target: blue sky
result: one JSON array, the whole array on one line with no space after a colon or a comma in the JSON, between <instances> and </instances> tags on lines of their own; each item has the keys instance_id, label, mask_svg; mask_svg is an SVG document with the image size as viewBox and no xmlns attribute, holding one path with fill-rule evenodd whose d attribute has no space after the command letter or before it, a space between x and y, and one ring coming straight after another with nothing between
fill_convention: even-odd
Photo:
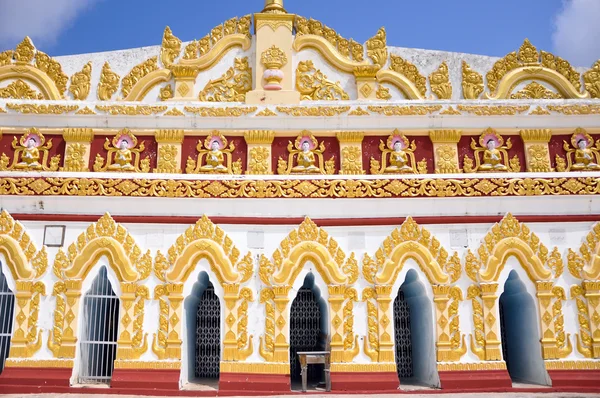
<instances>
[{"instance_id":1,"label":"blue sky","mask_svg":"<svg viewBox=\"0 0 600 398\"><path fill-rule=\"evenodd\" d=\"M600 58L600 0L393 0L389 1L339 0L285 0L285 7L291 12L317 19L334 28L343 36L363 42L375 33L380 26L386 26L389 45L500 56L517 49L526 36L539 48L562 55L576 65L591 66L592 61ZM165 1L147 0L0 0L0 46L1 50L13 48L27 33L40 49L54 56L114 50L160 44L164 26L169 25L177 36L186 41L204 36L211 28L229 18L261 11L264 0L230 0L226 1L192 0Z\"/></svg>"}]
</instances>

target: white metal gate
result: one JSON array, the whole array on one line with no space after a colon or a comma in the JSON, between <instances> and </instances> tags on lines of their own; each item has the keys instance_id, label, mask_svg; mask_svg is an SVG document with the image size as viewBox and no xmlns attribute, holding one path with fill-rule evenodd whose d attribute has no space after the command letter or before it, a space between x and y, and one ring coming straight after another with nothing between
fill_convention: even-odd
<instances>
[{"instance_id":1,"label":"white metal gate","mask_svg":"<svg viewBox=\"0 0 600 398\"><path fill-rule=\"evenodd\" d=\"M0 374L3 370L5 361L9 354L13 322L13 316L15 297L13 293L9 288L6 279L0 268Z\"/></svg>"},{"instance_id":2,"label":"white metal gate","mask_svg":"<svg viewBox=\"0 0 600 398\"><path fill-rule=\"evenodd\" d=\"M89 290L84 297L83 310L83 331L80 345L81 355L79 378L79 384L110 384L117 350L117 339L119 319L119 299L114 292L108 279L106 268L102 267Z\"/></svg>"}]
</instances>

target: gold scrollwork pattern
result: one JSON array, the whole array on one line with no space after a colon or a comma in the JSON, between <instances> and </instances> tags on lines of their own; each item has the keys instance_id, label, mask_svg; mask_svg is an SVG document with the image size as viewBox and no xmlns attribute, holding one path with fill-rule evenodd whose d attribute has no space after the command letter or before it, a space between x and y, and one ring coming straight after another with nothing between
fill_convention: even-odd
<instances>
[{"instance_id":1,"label":"gold scrollwork pattern","mask_svg":"<svg viewBox=\"0 0 600 398\"><path fill-rule=\"evenodd\" d=\"M17 79L4 87L0 88L0 98L9 99L27 99L40 100L45 99L43 95L35 90L26 82L20 79Z\"/></svg>"},{"instance_id":2,"label":"gold scrollwork pattern","mask_svg":"<svg viewBox=\"0 0 600 398\"><path fill-rule=\"evenodd\" d=\"M468 63L463 60L462 63L462 81L463 97L466 99L478 99L481 94L484 90L483 76L479 73L471 69Z\"/></svg>"},{"instance_id":3,"label":"gold scrollwork pattern","mask_svg":"<svg viewBox=\"0 0 600 398\"><path fill-rule=\"evenodd\" d=\"M429 79L432 92L440 99L450 99L452 96L452 85L450 81L448 66L445 60L437 69L429 75Z\"/></svg>"},{"instance_id":4,"label":"gold scrollwork pattern","mask_svg":"<svg viewBox=\"0 0 600 398\"><path fill-rule=\"evenodd\" d=\"M111 70L109 62L105 62L101 71L100 79L97 88L97 95L99 100L104 101L110 100L115 93L118 89L120 81L120 76Z\"/></svg>"},{"instance_id":5,"label":"gold scrollwork pattern","mask_svg":"<svg viewBox=\"0 0 600 398\"><path fill-rule=\"evenodd\" d=\"M296 89L301 93L301 100L325 100L329 101L334 100L350 100L349 95L344 91L339 82L334 82L327 79L327 76L314 66L313 61L309 60L299 62L296 72Z\"/></svg>"},{"instance_id":6,"label":"gold scrollwork pattern","mask_svg":"<svg viewBox=\"0 0 600 398\"><path fill-rule=\"evenodd\" d=\"M234 61L234 66L228 69L222 76L217 79L209 81L199 95L199 101L218 102L245 102L246 93L252 89L252 69L249 65L247 56L244 58L236 58Z\"/></svg>"}]
</instances>

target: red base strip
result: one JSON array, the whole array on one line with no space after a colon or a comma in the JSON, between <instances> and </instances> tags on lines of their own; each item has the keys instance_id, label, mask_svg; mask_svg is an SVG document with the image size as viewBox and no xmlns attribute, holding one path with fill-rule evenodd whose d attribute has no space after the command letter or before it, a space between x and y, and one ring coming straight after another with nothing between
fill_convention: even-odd
<instances>
[{"instance_id":1,"label":"red base strip","mask_svg":"<svg viewBox=\"0 0 600 398\"><path fill-rule=\"evenodd\" d=\"M480 370L476 371L440 371L439 375L442 390L482 391L497 389L511 389L512 383L507 370Z\"/></svg>"},{"instance_id":2,"label":"red base strip","mask_svg":"<svg viewBox=\"0 0 600 398\"><path fill-rule=\"evenodd\" d=\"M573 388L593 388L600 391L600 370L549 370L548 373L552 381L552 387Z\"/></svg>"},{"instance_id":3,"label":"red base strip","mask_svg":"<svg viewBox=\"0 0 600 398\"><path fill-rule=\"evenodd\" d=\"M336 392L339 391L350 392L359 391L367 389L372 392L397 392L399 384L397 372L331 372L331 389Z\"/></svg>"},{"instance_id":4,"label":"red base strip","mask_svg":"<svg viewBox=\"0 0 600 398\"><path fill-rule=\"evenodd\" d=\"M238 392L245 396L250 391L278 394L285 393L289 393L291 389L289 375L258 374L236 373L221 373L219 380L219 395L223 395L223 392Z\"/></svg>"},{"instance_id":5,"label":"red base strip","mask_svg":"<svg viewBox=\"0 0 600 398\"><path fill-rule=\"evenodd\" d=\"M126 389L139 389L141 385L144 389L162 390L168 390L179 391L179 386L180 370L149 370L127 369L114 369L111 381L111 388Z\"/></svg>"}]
</instances>

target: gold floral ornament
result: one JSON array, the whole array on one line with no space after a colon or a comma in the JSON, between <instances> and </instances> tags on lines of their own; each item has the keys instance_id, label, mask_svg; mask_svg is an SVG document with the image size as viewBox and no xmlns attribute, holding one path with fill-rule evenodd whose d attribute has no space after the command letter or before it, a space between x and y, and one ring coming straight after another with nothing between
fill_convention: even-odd
<instances>
[{"instance_id":1,"label":"gold floral ornament","mask_svg":"<svg viewBox=\"0 0 600 398\"><path fill-rule=\"evenodd\" d=\"M429 75L429 78L432 92L440 99L450 99L452 96L452 85L450 81L448 66L445 60L437 69Z\"/></svg>"},{"instance_id":2,"label":"gold floral ornament","mask_svg":"<svg viewBox=\"0 0 600 398\"><path fill-rule=\"evenodd\" d=\"M585 72L583 76L585 87L590 94L592 98L600 98L600 59L594 63L591 69Z\"/></svg>"},{"instance_id":3,"label":"gold floral ornament","mask_svg":"<svg viewBox=\"0 0 600 398\"><path fill-rule=\"evenodd\" d=\"M484 95L489 99L506 99L511 98L511 92L520 82L537 80L547 83L557 90L560 98L569 98L578 99L589 98L590 94L585 91L581 92L581 75L565 60L548 52L540 51L526 39L518 51L510 53L495 63L493 67L486 75L489 92ZM517 93L517 97L536 95L550 95L536 86L535 86L522 93ZM537 89L537 94L533 94L532 88Z\"/></svg>"},{"instance_id":4,"label":"gold floral ornament","mask_svg":"<svg viewBox=\"0 0 600 398\"><path fill-rule=\"evenodd\" d=\"M92 169L97 172L108 171L131 172L142 172L147 173L150 169L150 161L149 157L142 158L142 153L145 148L144 142L138 143L137 137L128 129L123 129L111 140L107 137L104 144L104 149L108 151L106 160L99 154L96 155L95 161Z\"/></svg>"},{"instance_id":5,"label":"gold floral ornament","mask_svg":"<svg viewBox=\"0 0 600 398\"><path fill-rule=\"evenodd\" d=\"M274 45L261 54L261 63L265 66L265 70L263 74L263 78L265 81L264 90L282 90L281 82L284 77L284 73L280 70L288 61L286 54L280 49Z\"/></svg>"},{"instance_id":6,"label":"gold floral ornament","mask_svg":"<svg viewBox=\"0 0 600 398\"><path fill-rule=\"evenodd\" d=\"M388 138L386 142L380 140L379 150L382 152L381 162L372 157L370 161L370 168L371 174L427 174L427 160L423 159L417 163L415 160L414 152L416 149L416 145L413 139L411 143L401 131L395 130Z\"/></svg>"},{"instance_id":7,"label":"gold floral ornament","mask_svg":"<svg viewBox=\"0 0 600 398\"><path fill-rule=\"evenodd\" d=\"M438 338L438 361L457 361L467 352L464 337L459 331L458 305L463 296L459 288L450 286L457 282L461 274L461 263L456 251L451 257L436 238L426 229L417 224L410 216L404 223L387 237L372 258L367 254L363 259L362 273L367 282L375 286L364 289L362 299L367 302L368 317L367 321L368 335L364 342L364 350L373 362L394 362L394 357L391 324L392 315L390 305L392 288L407 259L414 259L434 289L436 305Z\"/></svg>"},{"instance_id":8,"label":"gold floral ornament","mask_svg":"<svg viewBox=\"0 0 600 398\"><path fill-rule=\"evenodd\" d=\"M402 76L409 81L405 83L397 80L390 80L390 82L396 85L404 94L407 98L416 99L424 99L427 89L426 84L427 78L420 73L415 65L399 56L392 54L390 57L391 60L389 70L394 72Z\"/></svg>"},{"instance_id":9,"label":"gold floral ornament","mask_svg":"<svg viewBox=\"0 0 600 398\"><path fill-rule=\"evenodd\" d=\"M245 287L240 289L241 285L249 280L253 274L253 260L250 252L240 259L240 250L234 245L232 239L219 227L212 223L208 217L204 216L196 224L188 227L169 249L167 256L157 251L154 266L154 274L163 283L155 287L155 298L159 299L160 310L158 323L159 327L152 344L153 351L158 355L159 359L181 359L181 327L183 294L183 285L198 265L200 259L207 259L219 283L223 286L225 305L224 309L225 327L225 336L222 361L244 361L253 351L252 338L247 335L248 303L254 299L252 289Z\"/></svg>"},{"instance_id":10,"label":"gold floral ornament","mask_svg":"<svg viewBox=\"0 0 600 398\"><path fill-rule=\"evenodd\" d=\"M164 31L163 36L160 55L161 61L164 67L170 67L179 55L181 51L181 40L174 35L171 30L169 26L166 26Z\"/></svg>"},{"instance_id":11,"label":"gold floral ornament","mask_svg":"<svg viewBox=\"0 0 600 398\"><path fill-rule=\"evenodd\" d=\"M186 45L183 56L183 60L195 60L204 56L213 48L219 48L218 42L234 35L239 35L247 38L251 38L250 27L252 21L250 14L242 17L229 19L223 24L217 26L212 29L211 32L199 40L195 40Z\"/></svg>"},{"instance_id":12,"label":"gold floral ornament","mask_svg":"<svg viewBox=\"0 0 600 398\"><path fill-rule=\"evenodd\" d=\"M20 99L24 99L43 100L44 98L43 94L39 93L32 88L24 81L20 79L17 79L6 86L0 89L0 98Z\"/></svg>"},{"instance_id":13,"label":"gold floral ornament","mask_svg":"<svg viewBox=\"0 0 600 398\"><path fill-rule=\"evenodd\" d=\"M0 170L39 171L54 171L58 170L61 155L52 156L48 165L49 151L52 147L52 139L47 141L37 128L31 128L18 139L14 137L12 143L12 147L14 151L12 162L8 156L4 153L0 156Z\"/></svg>"},{"instance_id":14,"label":"gold floral ornament","mask_svg":"<svg viewBox=\"0 0 600 398\"><path fill-rule=\"evenodd\" d=\"M488 128L483 132L479 138L479 147L472 137L470 148L474 151L475 165L472 158L467 155L464 156L463 166L464 172L468 173L481 172L503 172L507 171L516 172L520 172L520 164L517 155L510 159L507 151L513 147L509 137L506 141L506 145L504 145L504 139L492 129Z\"/></svg>"},{"instance_id":15,"label":"gold floral ornament","mask_svg":"<svg viewBox=\"0 0 600 398\"><path fill-rule=\"evenodd\" d=\"M161 101L166 101L174 97L174 93L173 88L171 84L168 84L164 86L164 87L160 89L160 93L159 96Z\"/></svg>"},{"instance_id":16,"label":"gold floral ornament","mask_svg":"<svg viewBox=\"0 0 600 398\"><path fill-rule=\"evenodd\" d=\"M462 63L462 81L463 97L466 99L478 99L481 94L484 90L483 76L479 73L471 69L467 62L463 60Z\"/></svg>"},{"instance_id":17,"label":"gold floral ornament","mask_svg":"<svg viewBox=\"0 0 600 398\"><path fill-rule=\"evenodd\" d=\"M196 161L192 157L188 157L186 164L186 173L191 174L205 173L212 174L226 173L238 175L242 173L242 168L241 159L233 162L233 153L235 146L233 142L229 143L229 147L227 147L228 141L219 131L213 131L210 135L206 137L204 141L199 140L196 149L198 152L198 157Z\"/></svg>"},{"instance_id":18,"label":"gold floral ornament","mask_svg":"<svg viewBox=\"0 0 600 398\"><path fill-rule=\"evenodd\" d=\"M596 141L582 128L577 128L571 138L570 144L563 140L563 147L566 152L566 159L556 154L557 171L561 172L568 171L596 171L600 170L600 142Z\"/></svg>"},{"instance_id":19,"label":"gold floral ornament","mask_svg":"<svg viewBox=\"0 0 600 398\"><path fill-rule=\"evenodd\" d=\"M262 254L259 261L259 275L261 280L267 287L261 291L260 301L265 304L266 315L265 322L265 335L261 336L259 352L262 357L269 362L289 362L289 338L286 327L289 299L288 294L308 260L312 263L323 280L328 285L331 314L331 340L332 362L350 362L358 353L357 337L352 330L352 302L357 300L356 291L349 287L357 281L359 272L354 252L347 256L336 241L323 229L319 227L307 217L299 227L289 233L272 255L273 262ZM342 322L345 317L349 322Z\"/></svg>"},{"instance_id":20,"label":"gold floral ornament","mask_svg":"<svg viewBox=\"0 0 600 398\"><path fill-rule=\"evenodd\" d=\"M558 93L554 92L543 85L534 81L529 83L516 93L511 94L510 98L513 99L560 99L563 97Z\"/></svg>"},{"instance_id":21,"label":"gold floral ornament","mask_svg":"<svg viewBox=\"0 0 600 398\"><path fill-rule=\"evenodd\" d=\"M199 101L218 102L245 102L246 93L252 89L252 68L249 66L247 57L243 58L236 58L234 62L234 66L230 68L219 78L214 80L210 80L199 95Z\"/></svg>"},{"instance_id":22,"label":"gold floral ornament","mask_svg":"<svg viewBox=\"0 0 600 398\"><path fill-rule=\"evenodd\" d=\"M281 175L292 174L334 174L335 168L335 158L332 156L329 160L325 161L324 157L325 147L323 142L319 143L312 133L304 131L296 138L294 145L290 140L287 147L289 155L287 161L280 157L278 161L277 173Z\"/></svg>"},{"instance_id":23,"label":"gold floral ornament","mask_svg":"<svg viewBox=\"0 0 600 398\"><path fill-rule=\"evenodd\" d=\"M101 71L100 80L98 84L97 91L97 95L99 100L103 101L110 100L119 87L120 80L120 76L111 70L109 62L105 62Z\"/></svg>"},{"instance_id":24,"label":"gold floral ornament","mask_svg":"<svg viewBox=\"0 0 600 398\"><path fill-rule=\"evenodd\" d=\"M74 74L71 78L71 84L69 90L73 96L74 100L83 100L87 99L90 91L91 85L91 81L92 65L91 61L84 65L81 71Z\"/></svg>"},{"instance_id":25,"label":"gold floral ornament","mask_svg":"<svg viewBox=\"0 0 600 398\"><path fill-rule=\"evenodd\" d=\"M48 264L47 252L45 246L38 251L30 236L19 222L15 221L7 211L3 210L0 214L0 253L8 260L6 264L16 283L15 319L10 348L10 358L30 358L42 347L42 331L38 329L39 305L41 296L45 296L45 284L38 280L46 271Z\"/></svg>"},{"instance_id":26,"label":"gold floral ornament","mask_svg":"<svg viewBox=\"0 0 600 398\"><path fill-rule=\"evenodd\" d=\"M320 70L316 69L312 60L299 62L296 72L296 88L301 94L301 100L350 100L349 96L342 88L339 82L333 82L327 79L327 76L323 74Z\"/></svg>"},{"instance_id":27,"label":"gold floral ornament","mask_svg":"<svg viewBox=\"0 0 600 398\"><path fill-rule=\"evenodd\" d=\"M138 359L148 349L147 335L143 333L143 324L145 300L149 299L149 291L142 281L149 277L152 267L152 258L149 250L144 254L124 226L116 223L107 212L96 223L92 223L66 250L60 247L53 265L53 273L58 279L53 288L53 294L56 298L56 305L54 313L54 326L48 337L48 347L53 353L55 358L74 358L78 335L79 303L82 293L82 283L97 262L103 257L108 259L108 266L114 271L122 289L120 314L121 332L118 340L117 359Z\"/></svg>"},{"instance_id":28,"label":"gold floral ornament","mask_svg":"<svg viewBox=\"0 0 600 398\"><path fill-rule=\"evenodd\" d=\"M366 42L367 52L367 56L372 60L374 64L383 67L387 61L388 57L387 44L387 39L385 27L381 27L378 31L376 35L371 38Z\"/></svg>"},{"instance_id":29,"label":"gold floral ornament","mask_svg":"<svg viewBox=\"0 0 600 398\"><path fill-rule=\"evenodd\" d=\"M121 90L123 98L127 98L136 84L142 79L146 76L155 71L159 70L158 61L158 57L156 56L148 59L132 68L132 70L123 78Z\"/></svg>"},{"instance_id":30,"label":"gold floral ornament","mask_svg":"<svg viewBox=\"0 0 600 398\"><path fill-rule=\"evenodd\" d=\"M543 335L542 348L544 359L555 359L567 357L572 350L570 339L564 332L564 319L562 315L562 303L566 298L563 288L553 286L553 279L561 277L563 270L563 263L561 254L556 246L550 254L548 249L532 231L509 213L500 222L495 224L483 239L476 255L469 250L465 262L465 270L468 277L477 283L469 287L467 298L472 300L475 333L471 337L471 350L482 360L500 360L499 327L497 317L497 298L498 281L509 257L514 256L525 271L532 282L536 284L541 317L540 321Z\"/></svg>"}]
</instances>

